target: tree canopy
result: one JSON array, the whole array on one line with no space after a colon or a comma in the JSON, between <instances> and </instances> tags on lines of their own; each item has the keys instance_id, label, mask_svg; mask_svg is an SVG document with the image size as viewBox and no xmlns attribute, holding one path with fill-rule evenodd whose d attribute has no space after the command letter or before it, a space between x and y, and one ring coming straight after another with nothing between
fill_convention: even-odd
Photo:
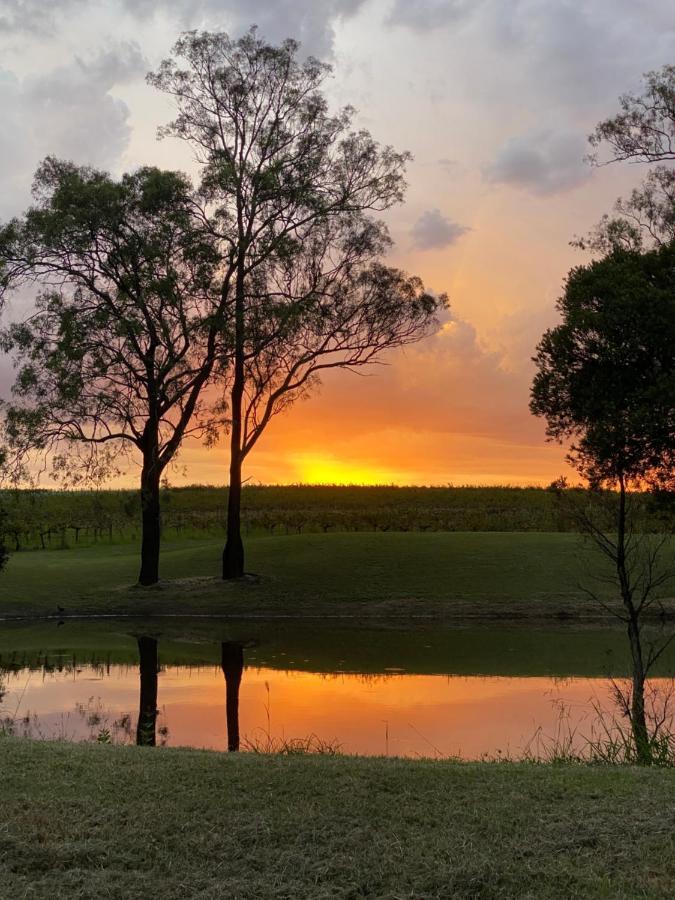
<instances>
[{"instance_id":1,"label":"tree canopy","mask_svg":"<svg viewBox=\"0 0 675 900\"><path fill-rule=\"evenodd\" d=\"M145 167L116 181L105 173L48 157L37 172L34 185L35 204L22 216L0 229L0 259L4 262L5 290L29 283L40 289L33 312L25 321L8 326L2 337L2 346L19 360L13 400L5 409L5 433L17 461L35 449L49 455L56 475L72 482L84 478L103 478L116 470L120 452L137 449L141 456L145 538L154 544L143 580L155 580L159 536L158 481L188 433L211 433L221 422L203 403L202 391L216 364L222 364L223 329L218 315L223 301L213 283L217 259L211 238L202 230L189 181L180 174Z\"/></svg>"},{"instance_id":2,"label":"tree canopy","mask_svg":"<svg viewBox=\"0 0 675 900\"><path fill-rule=\"evenodd\" d=\"M588 236L574 242L582 248L607 252L614 248L633 249L648 249L675 241L675 169L672 164L675 159L675 66L668 65L645 76L642 92L625 94L619 98L620 112L598 123L589 139L593 150L590 160L600 165L621 161L654 164L641 186L633 190L627 199L618 198L612 215L605 215ZM601 155L605 146L611 151L608 160Z\"/></svg>"},{"instance_id":3,"label":"tree canopy","mask_svg":"<svg viewBox=\"0 0 675 900\"><path fill-rule=\"evenodd\" d=\"M675 456L675 245L647 252L616 250L603 258L572 270L557 306L563 322L545 333L533 358L538 368L532 385L531 411L546 419L548 436L559 441L571 439L570 460L590 481L615 483L619 477L636 480L671 481Z\"/></svg>"},{"instance_id":4,"label":"tree canopy","mask_svg":"<svg viewBox=\"0 0 675 900\"><path fill-rule=\"evenodd\" d=\"M331 68L311 57L301 62L295 40L273 47L252 30L237 41L222 33L187 32L175 45L174 55L149 77L150 83L174 98L178 112L162 133L190 142L202 165L200 192L205 202L204 223L220 250L221 295L227 296L226 315L232 364L224 373L230 423L230 488L228 500L228 539L224 554L224 577L243 575L244 557L240 531L242 463L272 417L309 390L326 368L355 368L373 361L385 350L416 340L428 331L443 300L427 294L419 280L384 264L381 258L391 245L386 226L371 216L401 201L405 191L404 170L410 155L379 146L367 131L354 128L354 112L349 106L331 115L322 88Z\"/></svg>"},{"instance_id":5,"label":"tree canopy","mask_svg":"<svg viewBox=\"0 0 675 900\"><path fill-rule=\"evenodd\" d=\"M626 624L632 658L631 689L615 688L621 711L630 720L637 762L650 765L661 736L658 721L650 733L645 700L645 683L650 671L673 637L647 637L643 630L644 616L656 603L667 620L659 593L675 576L660 558L671 536L650 534L639 519L639 504L629 490L646 486L672 490L675 485L675 245L671 244L646 252L616 248L602 258L571 270L558 306L563 322L545 333L534 357L537 368L531 391L531 411L546 419L549 438L572 441L568 458L594 490L580 501L568 492L559 490L559 498L582 534L588 537L611 565L614 573L608 577L621 600L620 610L606 604L588 587L587 594Z\"/></svg>"}]
</instances>

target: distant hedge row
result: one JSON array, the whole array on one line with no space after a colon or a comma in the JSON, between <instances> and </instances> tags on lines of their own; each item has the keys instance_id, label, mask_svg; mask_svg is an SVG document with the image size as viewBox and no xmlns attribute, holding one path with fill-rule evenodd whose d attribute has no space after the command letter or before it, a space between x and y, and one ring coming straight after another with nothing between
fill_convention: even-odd
<instances>
[{"instance_id":1,"label":"distant hedge row","mask_svg":"<svg viewBox=\"0 0 675 900\"><path fill-rule=\"evenodd\" d=\"M273 534L342 531L569 531L572 527L561 512L551 491L541 488L480 487L383 487L302 486L245 486L243 494L243 523L247 532ZM60 548L104 542L128 542L139 537L140 502L138 492L129 490L83 491L38 491L0 491L0 503L5 512L3 531L9 550ZM227 488L192 486L162 489L162 514L165 539L203 536L224 533Z\"/></svg>"}]
</instances>

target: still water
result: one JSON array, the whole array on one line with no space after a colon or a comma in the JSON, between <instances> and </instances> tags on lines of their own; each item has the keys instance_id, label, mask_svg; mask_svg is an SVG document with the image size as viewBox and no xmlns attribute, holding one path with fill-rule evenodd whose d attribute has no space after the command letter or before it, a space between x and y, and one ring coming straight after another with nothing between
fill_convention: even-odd
<instances>
[{"instance_id":1,"label":"still water","mask_svg":"<svg viewBox=\"0 0 675 900\"><path fill-rule=\"evenodd\" d=\"M44 738L109 739L117 742L229 749L273 749L294 741L349 753L473 758L541 751L557 737L581 742L597 728L597 707L613 711L610 677L620 678L627 673L622 634L608 631L538 631L501 628L368 628L274 622L194 623L125 621L93 625L80 622L31 627L0 627L0 716L18 733ZM675 670L672 659L665 660L653 683L661 686Z\"/></svg>"}]
</instances>

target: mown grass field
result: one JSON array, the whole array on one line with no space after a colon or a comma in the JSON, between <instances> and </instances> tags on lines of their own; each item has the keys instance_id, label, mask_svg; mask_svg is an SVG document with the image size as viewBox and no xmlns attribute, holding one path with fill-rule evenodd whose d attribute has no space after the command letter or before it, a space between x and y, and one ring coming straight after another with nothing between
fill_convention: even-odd
<instances>
[{"instance_id":1,"label":"mown grass field","mask_svg":"<svg viewBox=\"0 0 675 900\"><path fill-rule=\"evenodd\" d=\"M556 618L605 616L604 611L585 596L578 584L592 581L603 565L596 555L584 551L578 535L563 533L352 533L298 535L250 538L247 542L247 569L257 577L236 583L223 583L218 577L222 540L196 540L166 545L162 556L162 584L149 590L137 587L138 546L132 545L102 545L74 550L25 552L12 555L0 583L0 612L3 616L56 614L59 605L69 614L190 614L381 617L402 616L431 616L457 618Z\"/></svg>"},{"instance_id":2,"label":"mown grass field","mask_svg":"<svg viewBox=\"0 0 675 900\"><path fill-rule=\"evenodd\" d=\"M231 756L197 751L40 743L4 738L0 743L3 765L0 769L0 895L9 898L176 898L256 900L394 898L613 898L671 898L675 893L675 771L631 768L411 761L372 758Z\"/></svg>"}]
</instances>

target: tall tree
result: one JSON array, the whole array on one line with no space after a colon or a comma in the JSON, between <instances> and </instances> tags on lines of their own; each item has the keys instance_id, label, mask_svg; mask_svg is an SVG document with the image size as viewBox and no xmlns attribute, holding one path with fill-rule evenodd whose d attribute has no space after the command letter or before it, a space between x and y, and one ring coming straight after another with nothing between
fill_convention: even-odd
<instances>
[{"instance_id":1,"label":"tall tree","mask_svg":"<svg viewBox=\"0 0 675 900\"><path fill-rule=\"evenodd\" d=\"M535 359L537 369L531 393L531 411L546 419L549 438L572 441L568 459L595 490L586 501L600 500L602 518L592 515L588 502L573 510L577 524L593 541L613 567L613 583L622 601L620 610L609 607L626 625L632 659L632 689L626 701L639 762L650 763L651 753L645 706L645 683L649 672L665 648L668 638L645 645L644 621L660 604L660 591L675 573L663 563L662 552L668 545L663 537L646 535L639 520L640 506L633 492L647 486L672 485L675 468L675 244L647 252L615 250L606 257L571 271L558 306L563 322L543 335Z\"/></svg>"},{"instance_id":2,"label":"tall tree","mask_svg":"<svg viewBox=\"0 0 675 900\"><path fill-rule=\"evenodd\" d=\"M420 282L382 264L379 258L389 244L385 226L368 218L370 213L386 210L404 198L403 174L409 155L378 145L366 130L354 130L351 107L331 116L321 89L331 69L311 57L300 62L295 40L274 47L259 38L254 29L236 42L223 33L186 33L175 45L173 58L165 61L148 81L173 97L179 110L176 119L161 131L192 143L202 164L201 190L206 223L221 252L221 293L228 296L228 334L232 334L232 362L226 386L230 423L230 462L226 544L223 555L223 578L240 577L245 571L240 522L242 463L273 415L309 389L326 367L357 367L373 360L384 350L416 340L428 330L440 301L425 294Z\"/></svg>"},{"instance_id":3,"label":"tall tree","mask_svg":"<svg viewBox=\"0 0 675 900\"><path fill-rule=\"evenodd\" d=\"M642 92L622 95L619 100L620 112L599 123L589 140L593 149L591 161L599 165L623 161L654 164L641 185L633 190L628 198L617 200L613 215L605 215L590 235L575 242L582 247L606 252L616 247L627 249L646 249L670 243L675 239L675 158L675 66L665 66L659 70L648 73L645 77ZM609 149L609 158L603 155L603 148Z\"/></svg>"},{"instance_id":4,"label":"tall tree","mask_svg":"<svg viewBox=\"0 0 675 900\"><path fill-rule=\"evenodd\" d=\"M2 336L3 347L17 356L18 368L13 401L5 408L5 432L16 460L35 450L51 456L55 476L71 480L105 477L117 468L120 453L138 451L141 461L142 540L139 582L147 586L158 581L160 540L160 479L188 434L213 432L219 422L202 400L202 391L223 353L221 312L224 300L213 285L217 260L212 240L201 227L189 182L180 174L145 167L116 181L105 173L49 158L37 170L34 186L35 204L21 217L0 228L0 257L4 270L4 291L27 283L40 287L33 313L23 323L11 325Z\"/></svg>"}]
</instances>

